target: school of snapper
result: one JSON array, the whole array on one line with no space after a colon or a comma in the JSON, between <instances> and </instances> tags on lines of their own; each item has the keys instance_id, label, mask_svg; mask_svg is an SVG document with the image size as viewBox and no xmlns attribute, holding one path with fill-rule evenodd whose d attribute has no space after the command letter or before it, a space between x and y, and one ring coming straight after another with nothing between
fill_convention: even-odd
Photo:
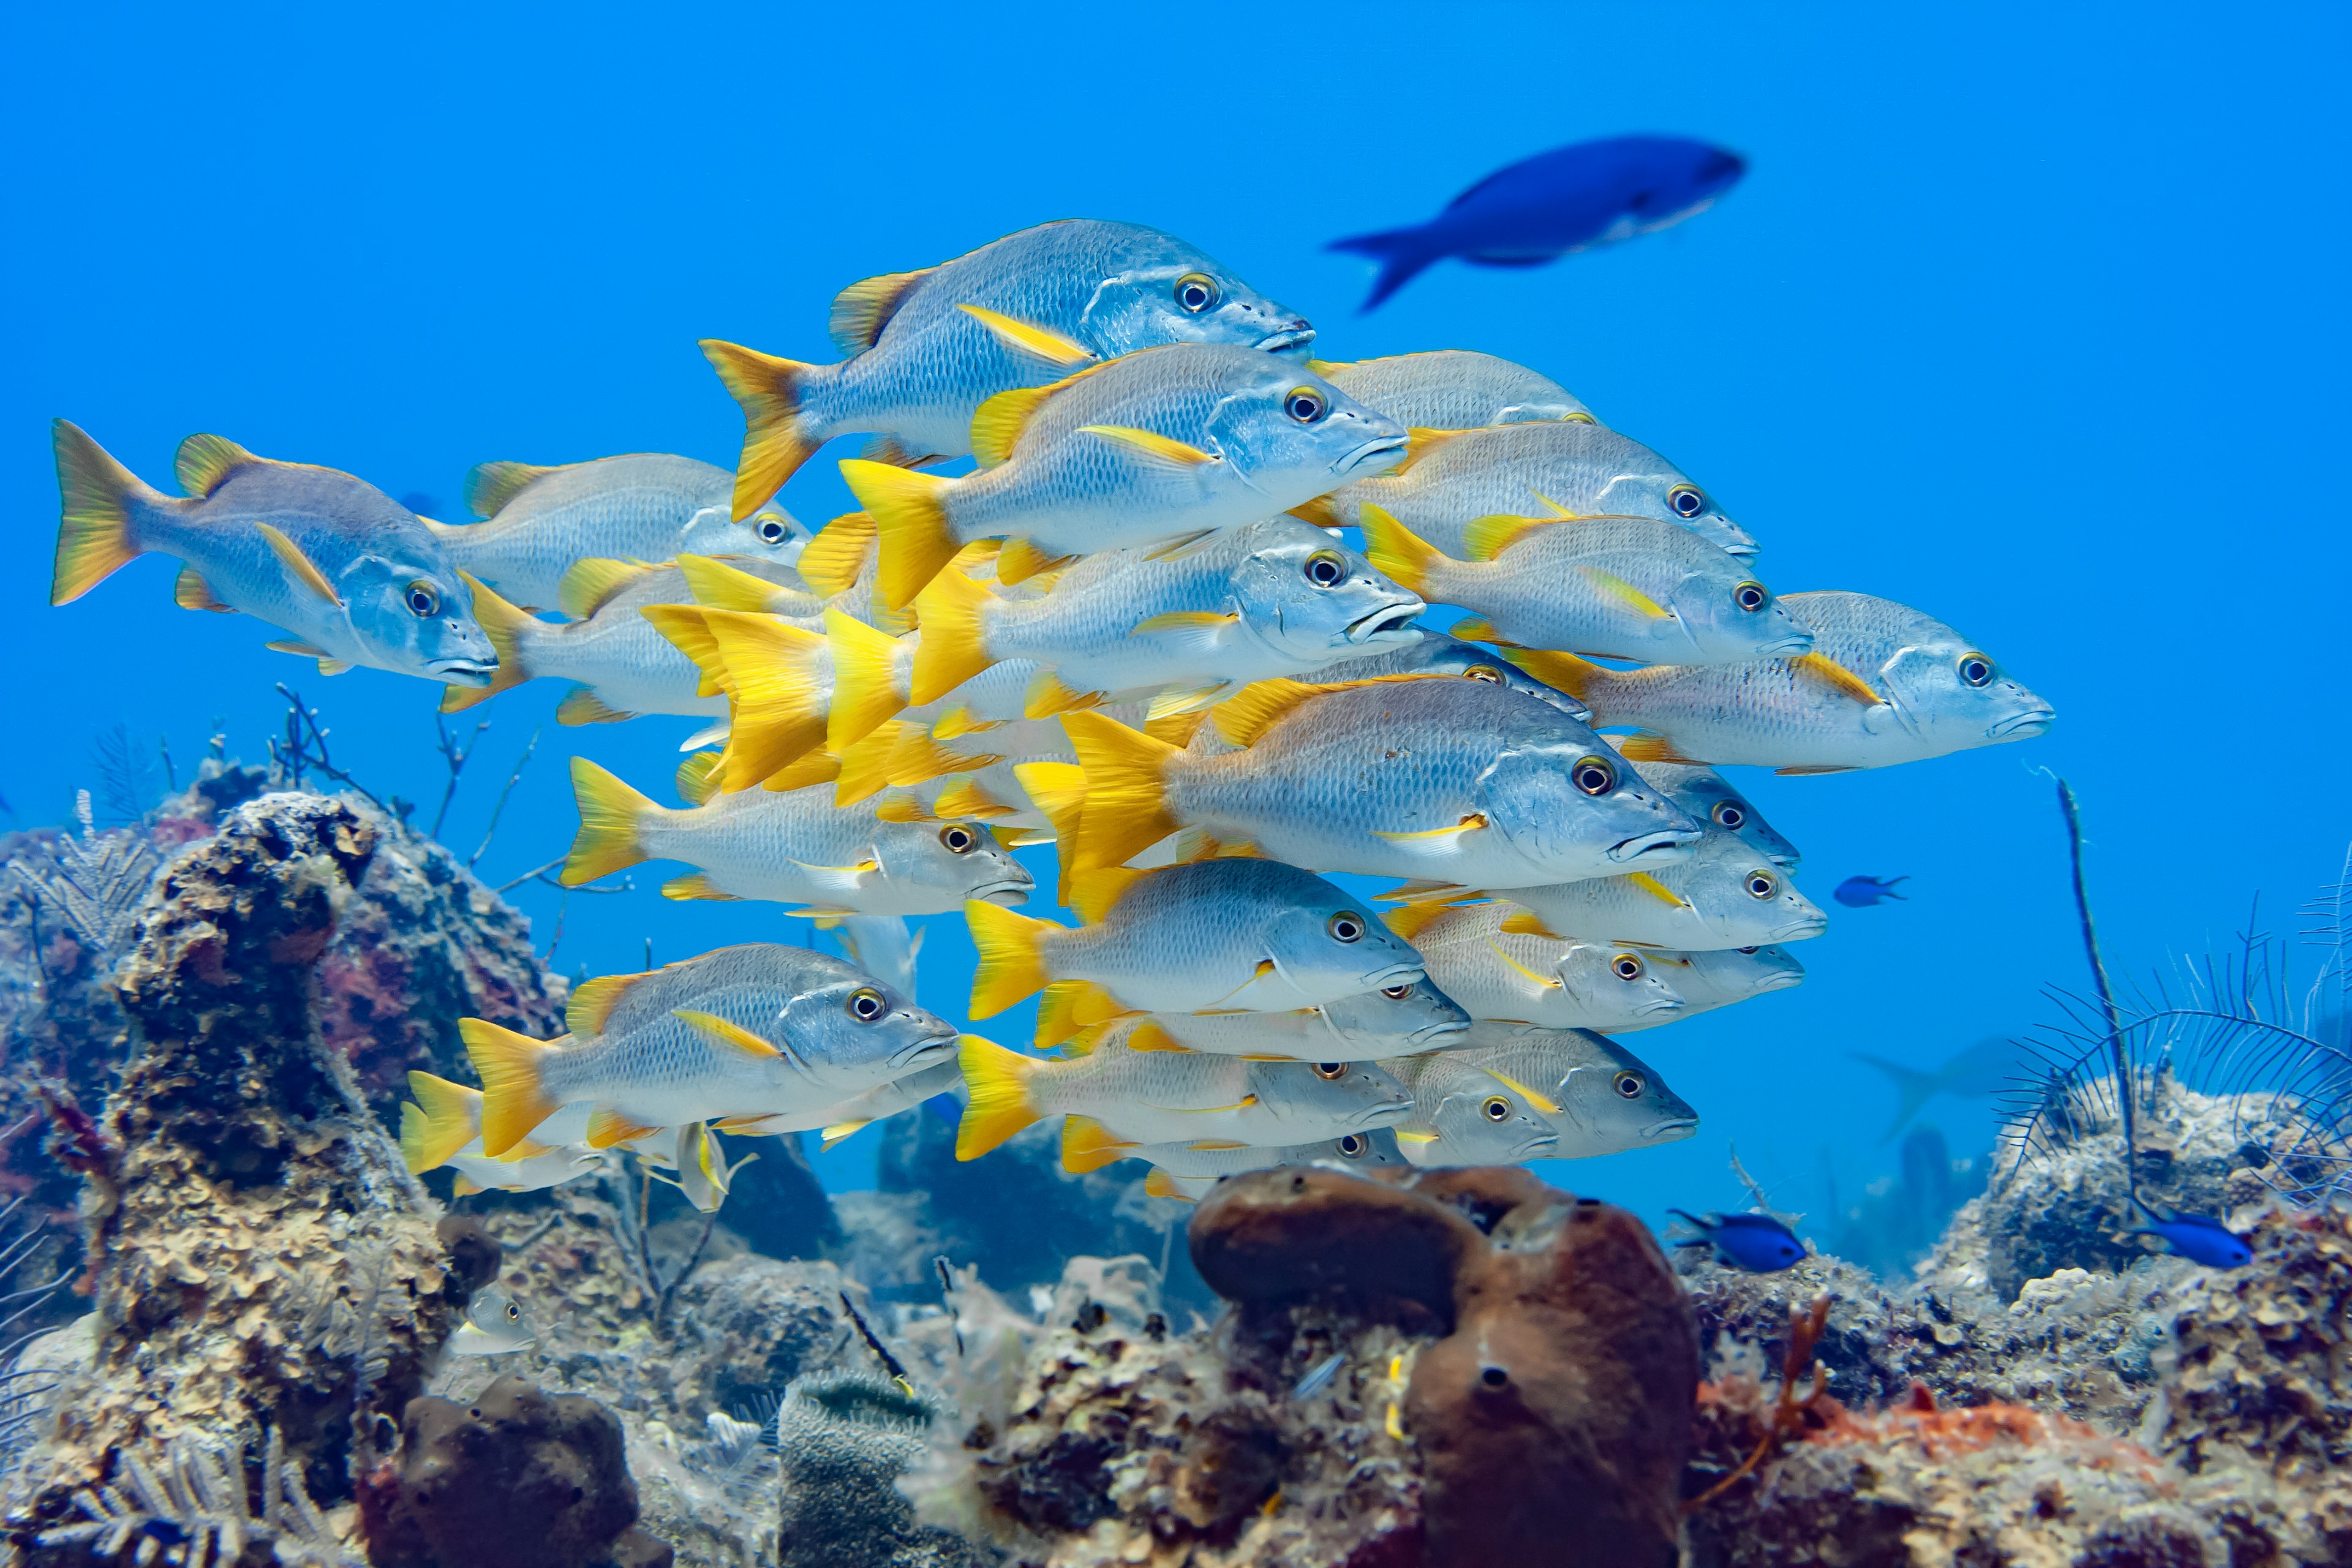
<instances>
[{"instance_id":1,"label":"school of snapper","mask_svg":"<svg viewBox=\"0 0 2352 1568\"><path fill-rule=\"evenodd\" d=\"M1690 478L1536 371L1451 349L1341 364L1307 358L1314 328L1179 238L1130 223L1072 219L1022 231L939 266L853 283L831 306L839 363L806 364L716 340L701 345L748 422L736 471L663 454L475 469L463 526L422 518L361 479L194 435L179 449L176 498L142 483L69 422L54 427L63 510L52 602L68 602L146 551L178 557L181 606L255 616L329 675L359 664L440 681L450 711L539 677L569 681L566 725L666 714L701 719L667 807L583 757L572 762L581 824L562 879L577 885L649 859L685 864L667 898L773 900L844 933L868 965L759 942L575 987L561 1040L463 1021L480 1089L415 1073L401 1140L413 1169L453 1166L464 1190L555 1186L626 1146L712 1210L731 1168L717 1134L848 1133L950 1094L962 1102L957 1153L971 1160L1051 1117L1070 1170L1143 1159L1156 1194L1194 1198L1225 1173L1317 1160L1444 1165L1596 1156L1691 1135L1696 1112L1613 1038L1801 981L1785 945L1827 927L1791 879L1800 857L1718 765L1811 773L1883 766L2043 733L2053 710L1957 630L1911 607L1847 591L1777 595L1757 576L1758 542ZM962 911L979 954L970 1018L1039 998L1033 1055L966 1033L916 1003L901 917ZM826 440L868 437L840 470L863 507L811 533L772 498ZM1016 912L1036 886L1013 851L1050 842L1071 926ZM1324 874L1394 878L1383 916ZM1419 625L1433 605L1466 612L1449 635Z\"/></svg>"}]
</instances>

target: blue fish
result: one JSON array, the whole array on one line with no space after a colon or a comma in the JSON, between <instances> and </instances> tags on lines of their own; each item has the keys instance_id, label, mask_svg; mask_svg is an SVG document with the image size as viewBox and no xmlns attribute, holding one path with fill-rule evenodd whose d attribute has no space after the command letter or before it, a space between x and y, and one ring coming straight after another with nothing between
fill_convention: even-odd
<instances>
[{"instance_id":1,"label":"blue fish","mask_svg":"<svg viewBox=\"0 0 2352 1568\"><path fill-rule=\"evenodd\" d=\"M1807 1257L1806 1247L1784 1224L1769 1215L1751 1213L1727 1215L1713 1212L1702 1219L1679 1209L1666 1210L1704 1233L1703 1237L1676 1244L1682 1246L1711 1246L1719 1263L1752 1273L1780 1272Z\"/></svg>"},{"instance_id":2,"label":"blue fish","mask_svg":"<svg viewBox=\"0 0 2352 1568\"><path fill-rule=\"evenodd\" d=\"M1372 257L1382 268L1362 309L1369 312L1426 267L1448 256L1486 266L1538 266L1570 253L1660 230L1704 210L1739 180L1746 169L1745 160L1725 150L1678 137L1627 136L1577 143L1536 155L1491 174L1456 197L1441 215L1424 224L1333 241L1328 248Z\"/></svg>"},{"instance_id":3,"label":"blue fish","mask_svg":"<svg viewBox=\"0 0 2352 1568\"><path fill-rule=\"evenodd\" d=\"M2135 1196L2137 1206L2148 1215L2152 1225L2126 1234L2155 1236L2167 1242L2171 1252L2207 1267L2224 1269L2243 1267L2252 1261L2252 1252L2247 1242L2213 1217L2176 1212L2169 1216Z\"/></svg>"},{"instance_id":4,"label":"blue fish","mask_svg":"<svg viewBox=\"0 0 2352 1568\"><path fill-rule=\"evenodd\" d=\"M1885 900L1907 901L1906 898L1892 889L1902 881L1912 879L1906 875L1885 879L1868 876L1853 877L1841 883L1832 892L1832 896L1840 904L1852 908L1871 907Z\"/></svg>"},{"instance_id":5,"label":"blue fish","mask_svg":"<svg viewBox=\"0 0 2352 1568\"><path fill-rule=\"evenodd\" d=\"M1328 1386L1344 1364L1346 1358L1344 1352L1335 1352L1302 1376L1292 1391L1294 1400L1305 1400Z\"/></svg>"}]
</instances>

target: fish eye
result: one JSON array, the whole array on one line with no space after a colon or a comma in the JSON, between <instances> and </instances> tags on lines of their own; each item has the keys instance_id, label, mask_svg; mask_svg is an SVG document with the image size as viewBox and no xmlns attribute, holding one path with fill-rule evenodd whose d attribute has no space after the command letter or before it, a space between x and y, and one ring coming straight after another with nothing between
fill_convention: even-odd
<instances>
[{"instance_id":1,"label":"fish eye","mask_svg":"<svg viewBox=\"0 0 2352 1568\"><path fill-rule=\"evenodd\" d=\"M428 581L417 580L410 584L405 590L404 602L407 608L418 618L428 618L437 614L440 606L440 595L436 586Z\"/></svg>"},{"instance_id":2,"label":"fish eye","mask_svg":"<svg viewBox=\"0 0 2352 1568\"><path fill-rule=\"evenodd\" d=\"M1736 950L1745 955L1752 955L1761 950L1759 946L1745 946Z\"/></svg>"},{"instance_id":3,"label":"fish eye","mask_svg":"<svg viewBox=\"0 0 2352 1568\"><path fill-rule=\"evenodd\" d=\"M1464 679L1487 683L1502 684L1503 677L1500 670L1490 665L1477 664L1468 668L1462 672Z\"/></svg>"},{"instance_id":4,"label":"fish eye","mask_svg":"<svg viewBox=\"0 0 2352 1568\"><path fill-rule=\"evenodd\" d=\"M1992 661L1980 652L1969 652L1962 656L1958 663L1958 671L1963 682L1973 688L1981 688L1989 684L1994 674Z\"/></svg>"},{"instance_id":5,"label":"fish eye","mask_svg":"<svg viewBox=\"0 0 2352 1568\"><path fill-rule=\"evenodd\" d=\"M766 514L758 519L757 534L761 541L770 545L780 544L787 536L789 531L782 520L772 514Z\"/></svg>"},{"instance_id":6,"label":"fish eye","mask_svg":"<svg viewBox=\"0 0 2352 1568\"><path fill-rule=\"evenodd\" d=\"M979 844L979 836L973 829L961 823L951 823L942 826L938 835L940 843L952 854L961 856L970 852Z\"/></svg>"},{"instance_id":7,"label":"fish eye","mask_svg":"<svg viewBox=\"0 0 2352 1568\"><path fill-rule=\"evenodd\" d=\"M1645 1090L1645 1082L1640 1074L1625 1069L1616 1074L1612 1081L1615 1091L1622 1098L1629 1100L1638 1099Z\"/></svg>"},{"instance_id":8,"label":"fish eye","mask_svg":"<svg viewBox=\"0 0 2352 1568\"><path fill-rule=\"evenodd\" d=\"M1668 493L1667 503L1678 517L1687 519L1696 516L1706 508L1706 500L1703 493L1695 487L1685 484L1674 487Z\"/></svg>"},{"instance_id":9,"label":"fish eye","mask_svg":"<svg viewBox=\"0 0 2352 1568\"><path fill-rule=\"evenodd\" d=\"M1363 917L1354 911L1344 910L1332 914L1327 921L1327 931L1335 940L1343 943L1354 943L1361 939L1365 931Z\"/></svg>"},{"instance_id":10,"label":"fish eye","mask_svg":"<svg viewBox=\"0 0 2352 1568\"><path fill-rule=\"evenodd\" d=\"M1487 1098L1483 1103L1482 1113L1490 1122L1501 1122L1509 1119L1513 1111L1512 1102L1505 1096L1495 1095Z\"/></svg>"},{"instance_id":11,"label":"fish eye","mask_svg":"<svg viewBox=\"0 0 2352 1568\"><path fill-rule=\"evenodd\" d=\"M1188 312L1197 314L1213 306L1222 295L1216 281L1202 272L1190 272L1176 279L1173 291L1176 301Z\"/></svg>"},{"instance_id":12,"label":"fish eye","mask_svg":"<svg viewBox=\"0 0 2352 1568\"><path fill-rule=\"evenodd\" d=\"M1325 1062L1313 1064L1312 1070L1318 1079L1327 1081L1337 1081L1347 1075L1347 1064Z\"/></svg>"},{"instance_id":13,"label":"fish eye","mask_svg":"<svg viewBox=\"0 0 2352 1568\"><path fill-rule=\"evenodd\" d=\"M1413 987L1411 983L1381 988L1381 994L1393 1000L1403 1000L1411 994Z\"/></svg>"},{"instance_id":14,"label":"fish eye","mask_svg":"<svg viewBox=\"0 0 2352 1568\"><path fill-rule=\"evenodd\" d=\"M1347 574L1345 561L1337 552L1320 549L1309 555L1303 565L1304 574L1310 583L1319 588L1330 588L1343 581Z\"/></svg>"},{"instance_id":15,"label":"fish eye","mask_svg":"<svg viewBox=\"0 0 2352 1568\"><path fill-rule=\"evenodd\" d=\"M1769 873L1759 868L1749 872L1744 880L1745 889L1750 896L1760 900L1770 899L1777 890L1777 881Z\"/></svg>"},{"instance_id":16,"label":"fish eye","mask_svg":"<svg viewBox=\"0 0 2352 1568\"><path fill-rule=\"evenodd\" d=\"M1728 830L1736 830L1744 825L1748 818L1747 811L1738 802L1725 800L1717 803L1712 809L1711 816L1717 825Z\"/></svg>"},{"instance_id":17,"label":"fish eye","mask_svg":"<svg viewBox=\"0 0 2352 1568\"><path fill-rule=\"evenodd\" d=\"M1588 795L1599 796L1609 793L1617 782L1616 770L1608 761L1597 756L1588 755L1579 760L1570 770L1570 779L1578 789Z\"/></svg>"},{"instance_id":18,"label":"fish eye","mask_svg":"<svg viewBox=\"0 0 2352 1568\"><path fill-rule=\"evenodd\" d=\"M505 1315L509 1321L519 1321L521 1315L518 1304L509 1300L505 1309Z\"/></svg>"},{"instance_id":19,"label":"fish eye","mask_svg":"<svg viewBox=\"0 0 2352 1568\"><path fill-rule=\"evenodd\" d=\"M1321 393L1311 387L1300 386L1293 389L1285 396L1283 404L1284 411L1296 421L1302 424L1312 424L1323 417L1328 406Z\"/></svg>"},{"instance_id":20,"label":"fish eye","mask_svg":"<svg viewBox=\"0 0 2352 1568\"><path fill-rule=\"evenodd\" d=\"M1357 1159L1362 1157L1369 1146L1368 1142L1361 1135L1350 1133L1343 1136L1338 1141L1337 1147L1338 1152L1347 1159Z\"/></svg>"},{"instance_id":21,"label":"fish eye","mask_svg":"<svg viewBox=\"0 0 2352 1568\"><path fill-rule=\"evenodd\" d=\"M1645 967L1641 959L1631 952L1619 952L1612 959L1610 966L1612 973L1622 981L1630 982L1640 979L1645 972Z\"/></svg>"},{"instance_id":22,"label":"fish eye","mask_svg":"<svg viewBox=\"0 0 2352 1568\"><path fill-rule=\"evenodd\" d=\"M882 1016L887 1010L887 1002L880 992L871 987L861 987L851 994L847 1001L846 1009L850 1016L861 1022L871 1022Z\"/></svg>"},{"instance_id":23,"label":"fish eye","mask_svg":"<svg viewBox=\"0 0 2352 1568\"><path fill-rule=\"evenodd\" d=\"M1752 613L1761 609L1770 601L1769 593L1760 583L1748 580L1736 584L1733 590L1733 597L1739 609Z\"/></svg>"}]
</instances>

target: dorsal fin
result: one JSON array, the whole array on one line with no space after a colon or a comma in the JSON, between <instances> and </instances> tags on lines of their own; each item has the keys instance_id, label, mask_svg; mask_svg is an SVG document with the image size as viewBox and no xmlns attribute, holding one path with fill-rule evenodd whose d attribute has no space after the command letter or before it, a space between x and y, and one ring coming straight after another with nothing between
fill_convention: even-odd
<instances>
[{"instance_id":1,"label":"dorsal fin","mask_svg":"<svg viewBox=\"0 0 2352 1568\"><path fill-rule=\"evenodd\" d=\"M1352 368L1355 362L1331 362L1316 359L1310 359L1304 363L1309 372L1328 380L1337 372Z\"/></svg>"},{"instance_id":2,"label":"dorsal fin","mask_svg":"<svg viewBox=\"0 0 2352 1568\"><path fill-rule=\"evenodd\" d=\"M1790 658L1789 663L1792 669L1862 703L1874 706L1882 700L1878 694L1862 679L1824 654L1810 651Z\"/></svg>"},{"instance_id":3,"label":"dorsal fin","mask_svg":"<svg viewBox=\"0 0 2352 1568\"><path fill-rule=\"evenodd\" d=\"M820 593L829 597L847 592L877 548L877 528L870 513L859 510L835 518L813 538L795 563L796 571Z\"/></svg>"},{"instance_id":4,"label":"dorsal fin","mask_svg":"<svg viewBox=\"0 0 2352 1568\"><path fill-rule=\"evenodd\" d=\"M566 1009L566 1030L579 1037L601 1034L605 1022L627 988L646 977L646 973L623 973L593 978L571 989Z\"/></svg>"},{"instance_id":5,"label":"dorsal fin","mask_svg":"<svg viewBox=\"0 0 2352 1568\"><path fill-rule=\"evenodd\" d=\"M1068 880L1067 903L1086 925L1100 923L1113 906L1138 881L1149 875L1148 871L1122 865L1097 868L1077 872Z\"/></svg>"},{"instance_id":6,"label":"dorsal fin","mask_svg":"<svg viewBox=\"0 0 2352 1568\"><path fill-rule=\"evenodd\" d=\"M1699 763L1702 760L1683 754L1670 740L1663 735L1644 732L1622 737L1609 737L1617 751L1629 761L1686 764Z\"/></svg>"},{"instance_id":7,"label":"dorsal fin","mask_svg":"<svg viewBox=\"0 0 2352 1568\"><path fill-rule=\"evenodd\" d=\"M659 569L656 564L633 559L589 558L576 561L564 574L559 584L559 606L564 615L575 620L587 620L614 596L643 576Z\"/></svg>"},{"instance_id":8,"label":"dorsal fin","mask_svg":"<svg viewBox=\"0 0 2352 1568\"><path fill-rule=\"evenodd\" d=\"M1146 1017L1129 1032L1123 1042L1128 1049L1138 1052L1191 1053L1192 1048L1179 1042L1153 1019Z\"/></svg>"},{"instance_id":9,"label":"dorsal fin","mask_svg":"<svg viewBox=\"0 0 2352 1568\"><path fill-rule=\"evenodd\" d=\"M1409 942L1440 917L1451 912L1459 906L1440 900L1407 904L1384 911L1381 918L1394 934Z\"/></svg>"},{"instance_id":10,"label":"dorsal fin","mask_svg":"<svg viewBox=\"0 0 2352 1568\"><path fill-rule=\"evenodd\" d=\"M714 750L697 752L679 764L675 782L677 795L691 805L702 805L717 793L722 753Z\"/></svg>"},{"instance_id":11,"label":"dorsal fin","mask_svg":"<svg viewBox=\"0 0 2352 1568\"><path fill-rule=\"evenodd\" d=\"M192 497L207 497L234 468L264 460L226 437L206 434L190 435L181 443L174 459L174 475L183 491Z\"/></svg>"},{"instance_id":12,"label":"dorsal fin","mask_svg":"<svg viewBox=\"0 0 2352 1568\"><path fill-rule=\"evenodd\" d=\"M1521 908L1503 921L1499 928L1503 933L1536 936L1551 940L1564 940L1546 925L1541 917L1530 910Z\"/></svg>"},{"instance_id":13,"label":"dorsal fin","mask_svg":"<svg viewBox=\"0 0 2352 1568\"><path fill-rule=\"evenodd\" d=\"M850 284L835 297L829 311L828 336L845 356L854 356L873 348L891 318L934 267L909 271L877 275Z\"/></svg>"},{"instance_id":14,"label":"dorsal fin","mask_svg":"<svg viewBox=\"0 0 2352 1568\"><path fill-rule=\"evenodd\" d=\"M1254 683L1212 710L1210 716L1221 734L1234 745L1248 747L1282 718L1315 697L1362 687L1437 678L1430 672L1414 672L1359 679L1311 684L1280 678Z\"/></svg>"},{"instance_id":15,"label":"dorsal fin","mask_svg":"<svg viewBox=\"0 0 2352 1568\"><path fill-rule=\"evenodd\" d=\"M1464 529L1464 544L1466 559L1477 562L1491 562L1531 530L1556 525L1561 520L1554 518L1533 518L1506 514L1494 514L1475 519Z\"/></svg>"},{"instance_id":16,"label":"dorsal fin","mask_svg":"<svg viewBox=\"0 0 2352 1568\"><path fill-rule=\"evenodd\" d=\"M1467 432L1461 430L1413 427L1409 429L1407 451L1404 462L1390 477L1402 472L1439 447Z\"/></svg>"},{"instance_id":17,"label":"dorsal fin","mask_svg":"<svg viewBox=\"0 0 2352 1568\"><path fill-rule=\"evenodd\" d=\"M971 431L973 452L983 468L1005 461L1029 421L1047 399L1101 367L1096 364L1040 387L1012 389L993 395L981 405L973 418Z\"/></svg>"},{"instance_id":18,"label":"dorsal fin","mask_svg":"<svg viewBox=\"0 0 2352 1568\"><path fill-rule=\"evenodd\" d=\"M541 466L505 460L481 463L470 469L464 479L461 494L463 502L476 517L486 520L493 516L530 484L570 465Z\"/></svg>"}]
</instances>

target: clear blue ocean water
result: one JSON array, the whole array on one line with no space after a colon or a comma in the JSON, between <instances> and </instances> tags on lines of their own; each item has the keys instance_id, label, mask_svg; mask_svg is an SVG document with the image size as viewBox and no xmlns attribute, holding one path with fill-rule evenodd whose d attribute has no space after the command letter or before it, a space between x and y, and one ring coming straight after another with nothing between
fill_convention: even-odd
<instances>
[{"instance_id":1,"label":"clear blue ocean water","mask_svg":"<svg viewBox=\"0 0 2352 1568\"><path fill-rule=\"evenodd\" d=\"M1925 1065L2051 1016L2041 991L2084 978L2047 768L2073 780L2089 817L2091 879L2112 963L2130 973L2232 939L2259 893L2270 931L2339 868L2352 824L2344 499L2345 14L2339 7L1686 5L1344 7L1245 15L1193 7L628 8L52 7L13 14L0 63L8 346L0 383L1 791L19 825L65 820L98 737L118 722L189 767L216 729L249 762L282 721L281 679L322 710L338 759L379 792L437 800L433 689L367 670L325 681L252 622L174 610L170 561L150 557L70 607L46 605L58 507L47 422L65 415L153 481L193 430L456 503L468 465L661 449L732 465L741 422L693 344L710 334L823 360L826 301L851 279L929 264L1046 217L1125 216L1184 235L1317 322L1324 358L1475 347L1538 366L1691 473L1759 537L1776 589L1853 588L1906 600L1961 628L2059 708L2049 738L1891 770L1809 780L1734 775L1806 853L1801 883L1818 901L1852 874L1907 875L1910 902L1850 912L1802 949L1807 984L1630 1040L1706 1118L1691 1142L1543 1173L1643 1210L1737 1205L1728 1142L1789 1209L1817 1210L1894 1169L1890 1087L1850 1050ZM1372 317L1356 314L1370 269L1324 241L1422 218L1491 168L1558 143L1632 130L1699 135L1750 159L1744 185L1684 228L1538 270L1433 269ZM468 853L514 756L544 731L480 870L495 884L562 851L574 824L562 756L581 752L648 788L664 784L688 720L559 730L547 685L501 697L446 836ZM601 973L802 929L759 905L666 903L643 874L630 895L569 899L556 965ZM958 919L942 917L923 951L926 1003L958 1016L972 961ZM813 526L850 504L821 459L782 498ZM1928 1112L1963 1154L1988 1143L1988 1106L1940 1100ZM836 1187L871 1184L871 1131L822 1161ZM515 894L548 941L559 895L535 884Z\"/></svg>"}]
</instances>

